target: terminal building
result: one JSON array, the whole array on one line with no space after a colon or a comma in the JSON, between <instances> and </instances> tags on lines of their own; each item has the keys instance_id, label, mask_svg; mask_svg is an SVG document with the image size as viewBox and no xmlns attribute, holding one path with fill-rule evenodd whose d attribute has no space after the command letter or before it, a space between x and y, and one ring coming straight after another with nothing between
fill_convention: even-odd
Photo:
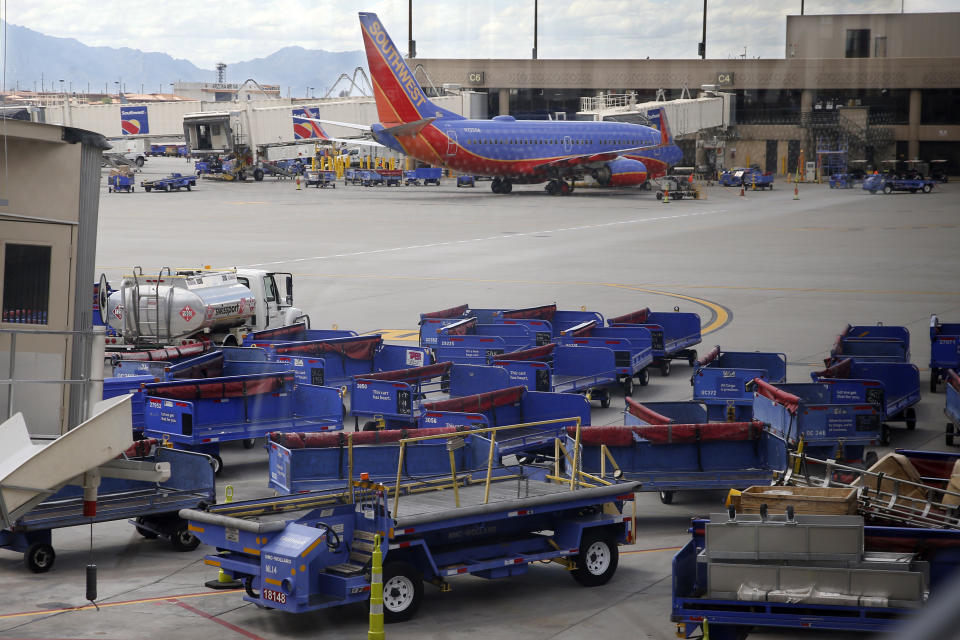
<instances>
[{"instance_id":1,"label":"terminal building","mask_svg":"<svg viewBox=\"0 0 960 640\"><path fill-rule=\"evenodd\" d=\"M794 173L802 155L808 162L843 151L850 160L859 160L872 168L882 168L887 161L946 160L949 174L960 173L960 86L960 13L904 14L788 15L783 59L614 59L578 60L556 59L416 59L436 84L487 92L488 115L509 114L519 118L574 117L585 110L582 98L604 95L631 96L638 102L694 96L705 85L732 96L730 127L698 142L679 140L687 164L708 161L712 168L755 164L768 171ZM710 153L695 155L694 146L707 147Z\"/></svg>"}]
</instances>

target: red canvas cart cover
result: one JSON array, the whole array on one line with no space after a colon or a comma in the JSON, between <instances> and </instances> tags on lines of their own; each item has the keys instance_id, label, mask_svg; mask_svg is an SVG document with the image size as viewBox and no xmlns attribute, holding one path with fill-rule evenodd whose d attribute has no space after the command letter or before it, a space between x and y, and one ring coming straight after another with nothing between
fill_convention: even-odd
<instances>
[{"instance_id":1,"label":"red canvas cart cover","mask_svg":"<svg viewBox=\"0 0 960 640\"><path fill-rule=\"evenodd\" d=\"M548 321L552 321L557 310L556 304L512 310L502 312L502 318L507 319L540 319Z\"/></svg>"},{"instance_id":2,"label":"red canvas cart cover","mask_svg":"<svg viewBox=\"0 0 960 640\"><path fill-rule=\"evenodd\" d=\"M249 337L254 340L268 340L272 341L283 340L302 340L306 335L306 327L305 323L298 323L272 329L267 329L252 333Z\"/></svg>"},{"instance_id":3,"label":"red canvas cart cover","mask_svg":"<svg viewBox=\"0 0 960 640\"><path fill-rule=\"evenodd\" d=\"M275 346L274 351L278 355L314 356L318 357L328 353L336 353L344 357L355 360L372 360L375 353L382 343L382 336L378 334L370 336L363 336L325 340L300 342Z\"/></svg>"},{"instance_id":4,"label":"red canvas cart cover","mask_svg":"<svg viewBox=\"0 0 960 640\"><path fill-rule=\"evenodd\" d=\"M553 343L538 347L502 354L495 360L495 363L506 361L544 361L551 358L557 345Z\"/></svg>"},{"instance_id":5,"label":"red canvas cart cover","mask_svg":"<svg viewBox=\"0 0 960 640\"><path fill-rule=\"evenodd\" d=\"M443 362L428 366L366 374L355 375L354 380L373 380L392 381L413 382L435 378L440 376L448 372L452 366L452 362Z\"/></svg>"},{"instance_id":6,"label":"red canvas cart cover","mask_svg":"<svg viewBox=\"0 0 960 640\"><path fill-rule=\"evenodd\" d=\"M824 370L814 373L815 376L819 378L844 379L849 378L851 372L852 360L850 357L839 361L833 361L833 363Z\"/></svg>"},{"instance_id":7,"label":"red canvas cart cover","mask_svg":"<svg viewBox=\"0 0 960 640\"><path fill-rule=\"evenodd\" d=\"M186 381L159 383L144 386L146 394L151 396L182 400L241 397L277 392L283 389L286 383L293 383L293 374L267 374L255 376L238 376L200 382Z\"/></svg>"},{"instance_id":8,"label":"red canvas cart cover","mask_svg":"<svg viewBox=\"0 0 960 640\"><path fill-rule=\"evenodd\" d=\"M343 432L298 433L272 432L269 436L270 440L290 449L313 448L331 448L344 447L348 445L348 434ZM395 443L402 439L416 437L453 433L466 429L466 427L438 427L437 428L361 431L353 433L351 438L354 446L371 445Z\"/></svg>"},{"instance_id":9,"label":"red canvas cart cover","mask_svg":"<svg viewBox=\"0 0 960 640\"><path fill-rule=\"evenodd\" d=\"M608 318L608 324L643 324L647 323L650 311L648 307L640 310L632 312L613 318Z\"/></svg>"},{"instance_id":10,"label":"red canvas cart cover","mask_svg":"<svg viewBox=\"0 0 960 640\"><path fill-rule=\"evenodd\" d=\"M756 392L765 397L785 407L790 413L795 414L799 406L800 398L793 394L783 391L759 378L754 378L753 382L756 386Z\"/></svg>"},{"instance_id":11,"label":"red canvas cart cover","mask_svg":"<svg viewBox=\"0 0 960 640\"><path fill-rule=\"evenodd\" d=\"M704 366L712 362L717 359L721 353L719 344L712 349L712 350L701 357L697 362L697 366Z\"/></svg>"},{"instance_id":12,"label":"red canvas cart cover","mask_svg":"<svg viewBox=\"0 0 960 640\"><path fill-rule=\"evenodd\" d=\"M213 346L208 342L199 342L177 347L173 346L155 350L131 351L122 353L120 360L149 361L164 361L172 359L178 359L193 356L200 355L210 350Z\"/></svg>"},{"instance_id":13,"label":"red canvas cart cover","mask_svg":"<svg viewBox=\"0 0 960 640\"><path fill-rule=\"evenodd\" d=\"M655 412L629 397L626 397L626 407L628 412L632 415L654 425L663 425L671 423L671 419Z\"/></svg>"},{"instance_id":14,"label":"red canvas cart cover","mask_svg":"<svg viewBox=\"0 0 960 640\"><path fill-rule=\"evenodd\" d=\"M466 303L465 304L438 311L430 312L421 314L421 318L425 319L428 318L437 318L441 319L462 317L467 312L469 307Z\"/></svg>"},{"instance_id":15,"label":"red canvas cart cover","mask_svg":"<svg viewBox=\"0 0 960 640\"><path fill-rule=\"evenodd\" d=\"M951 369L946 372L946 379L947 383L953 387L956 391L960 392L960 377L955 370Z\"/></svg>"},{"instance_id":16,"label":"red canvas cart cover","mask_svg":"<svg viewBox=\"0 0 960 640\"><path fill-rule=\"evenodd\" d=\"M224 362L223 351L215 354L211 354L204 362L197 363L185 368L178 369L174 374L177 379L186 379L209 378L219 377L223 376Z\"/></svg>"},{"instance_id":17,"label":"red canvas cart cover","mask_svg":"<svg viewBox=\"0 0 960 640\"><path fill-rule=\"evenodd\" d=\"M439 411L473 413L480 413L500 407L511 405L519 401L523 396L526 388L522 386L517 386L459 398L452 398L447 400L424 404L423 409L427 411Z\"/></svg>"},{"instance_id":18,"label":"red canvas cart cover","mask_svg":"<svg viewBox=\"0 0 960 640\"><path fill-rule=\"evenodd\" d=\"M653 444L678 444L702 442L755 440L760 437L763 425L758 422L739 422L735 423L718 422L702 424L681 424L638 426L593 426L581 428L581 443L585 445L629 446L634 442L633 433ZM567 427L568 436L575 437L575 427Z\"/></svg>"},{"instance_id":19,"label":"red canvas cart cover","mask_svg":"<svg viewBox=\"0 0 960 640\"><path fill-rule=\"evenodd\" d=\"M843 355L843 338L845 337L845 333L837 335L833 346L830 352L836 355ZM849 331L849 324L847 328Z\"/></svg>"},{"instance_id":20,"label":"red canvas cart cover","mask_svg":"<svg viewBox=\"0 0 960 640\"><path fill-rule=\"evenodd\" d=\"M465 319L445 326L440 329L439 332L445 335L465 335L478 324L478 319L474 317L474 318Z\"/></svg>"}]
</instances>

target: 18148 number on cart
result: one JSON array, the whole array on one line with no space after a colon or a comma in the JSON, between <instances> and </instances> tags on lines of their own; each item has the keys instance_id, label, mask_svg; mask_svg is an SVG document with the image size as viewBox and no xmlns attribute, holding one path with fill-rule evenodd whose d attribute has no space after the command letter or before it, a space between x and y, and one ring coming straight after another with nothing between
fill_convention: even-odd
<instances>
[{"instance_id":1,"label":"18148 number on cart","mask_svg":"<svg viewBox=\"0 0 960 640\"><path fill-rule=\"evenodd\" d=\"M262 591L263 599L269 601L275 602L281 604L286 604L287 595L283 593L264 588Z\"/></svg>"}]
</instances>

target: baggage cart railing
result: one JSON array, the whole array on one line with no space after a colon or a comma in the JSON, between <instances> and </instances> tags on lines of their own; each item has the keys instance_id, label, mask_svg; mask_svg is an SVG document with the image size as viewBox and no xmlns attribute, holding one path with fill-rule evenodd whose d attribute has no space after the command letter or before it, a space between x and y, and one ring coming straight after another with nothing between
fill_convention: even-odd
<instances>
[{"instance_id":1,"label":"baggage cart railing","mask_svg":"<svg viewBox=\"0 0 960 640\"><path fill-rule=\"evenodd\" d=\"M883 473L877 473L829 460L811 458L802 453L791 452L788 468L778 479L777 484L798 486L854 488L857 493L858 510L862 515L880 520L895 522L914 527L954 529L960 528L960 493L893 477ZM944 502L948 496L958 503L952 506Z\"/></svg>"}]
</instances>

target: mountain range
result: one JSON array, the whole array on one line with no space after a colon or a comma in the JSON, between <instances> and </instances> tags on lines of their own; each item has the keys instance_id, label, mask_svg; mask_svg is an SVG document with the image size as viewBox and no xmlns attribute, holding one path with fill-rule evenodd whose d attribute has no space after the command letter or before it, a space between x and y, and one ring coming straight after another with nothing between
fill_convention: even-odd
<instances>
[{"instance_id":1,"label":"mountain range","mask_svg":"<svg viewBox=\"0 0 960 640\"><path fill-rule=\"evenodd\" d=\"M164 53L142 51L137 49L87 46L75 39L54 37L20 26L7 24L7 63L6 67L7 89L40 90L42 82L43 89L58 91L62 89L78 92L117 92L117 82L122 82L126 92L171 93L173 82L216 82L216 71L198 67L188 60L175 58ZM363 51L334 52L290 46L281 49L266 57L229 63L226 72L227 82L240 83L251 77L262 84L280 85L282 95L306 96L308 87L314 87L313 94L322 96L342 72L351 74L357 66L367 67Z\"/></svg>"}]
</instances>

